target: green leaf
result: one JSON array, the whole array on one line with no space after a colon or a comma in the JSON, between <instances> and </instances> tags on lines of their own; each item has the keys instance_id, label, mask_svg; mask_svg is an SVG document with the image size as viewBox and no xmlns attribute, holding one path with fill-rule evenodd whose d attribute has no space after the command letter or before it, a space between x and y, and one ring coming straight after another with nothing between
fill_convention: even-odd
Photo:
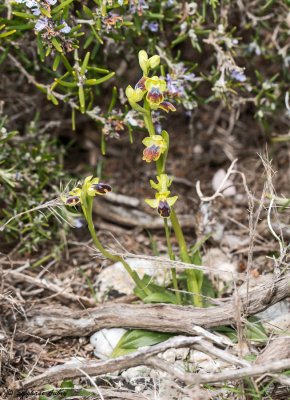
<instances>
[{"instance_id":1,"label":"green leaf","mask_svg":"<svg viewBox=\"0 0 290 400\"><path fill-rule=\"evenodd\" d=\"M189 34L183 34L185 35L181 35L178 37L173 42L172 40L171 47L173 47L178 44L182 42L187 39L188 35Z\"/></svg>"},{"instance_id":2,"label":"green leaf","mask_svg":"<svg viewBox=\"0 0 290 400\"><path fill-rule=\"evenodd\" d=\"M73 27L72 28L69 33L70 34L72 34L78 30L82 27L82 24L79 24Z\"/></svg>"},{"instance_id":3,"label":"green leaf","mask_svg":"<svg viewBox=\"0 0 290 400\"><path fill-rule=\"evenodd\" d=\"M153 293L150 295L147 296L142 300L146 303L165 303L178 304L178 302L176 296L172 293L168 291L167 291L163 293Z\"/></svg>"},{"instance_id":4,"label":"green leaf","mask_svg":"<svg viewBox=\"0 0 290 400\"><path fill-rule=\"evenodd\" d=\"M14 30L8 31L1 34L0 33L0 38L3 38L11 35L15 33L16 32L15 28Z\"/></svg>"},{"instance_id":5,"label":"green leaf","mask_svg":"<svg viewBox=\"0 0 290 400\"><path fill-rule=\"evenodd\" d=\"M200 241L197 243L190 249L189 250L190 253L194 252L199 249L199 247L207 241L213 234L214 233L211 233L208 235Z\"/></svg>"},{"instance_id":6,"label":"green leaf","mask_svg":"<svg viewBox=\"0 0 290 400\"><path fill-rule=\"evenodd\" d=\"M65 389L68 388L62 396L63 397L68 397L73 396L74 390L74 384L72 380L68 380L70 381L63 381L60 386L61 389Z\"/></svg>"},{"instance_id":7,"label":"green leaf","mask_svg":"<svg viewBox=\"0 0 290 400\"><path fill-rule=\"evenodd\" d=\"M55 78L56 82L63 86L68 87L76 87L77 85L77 83L75 82L71 82L63 81L59 79L56 78L56 80Z\"/></svg>"},{"instance_id":8,"label":"green leaf","mask_svg":"<svg viewBox=\"0 0 290 400\"><path fill-rule=\"evenodd\" d=\"M257 356L258 355L250 354L248 356L247 354L244 358L244 360L251 362L255 361L255 360Z\"/></svg>"},{"instance_id":9,"label":"green leaf","mask_svg":"<svg viewBox=\"0 0 290 400\"><path fill-rule=\"evenodd\" d=\"M26 19L38 19L38 16L32 15L34 14L29 14L20 12L16 12L16 11L12 13L13 15Z\"/></svg>"},{"instance_id":10,"label":"green leaf","mask_svg":"<svg viewBox=\"0 0 290 400\"><path fill-rule=\"evenodd\" d=\"M151 295L147 295L144 291L136 286L134 289L134 293L144 301L146 300L147 303L152 302L159 302L161 301L167 303L178 304L177 301L175 294L165 288L153 283L149 283L152 281L152 277L146 274L145 274L141 280L144 286L148 287L151 292Z\"/></svg>"},{"instance_id":11,"label":"green leaf","mask_svg":"<svg viewBox=\"0 0 290 400\"><path fill-rule=\"evenodd\" d=\"M0 67L5 60L6 60L10 47L7 47L3 53L0 58Z\"/></svg>"},{"instance_id":12,"label":"green leaf","mask_svg":"<svg viewBox=\"0 0 290 400\"><path fill-rule=\"evenodd\" d=\"M175 335L174 334L168 333L157 332L142 330L134 330L125 333L119 341L112 353L110 358L114 358L137 350L138 348L146 346L151 346L158 343L162 342Z\"/></svg>"},{"instance_id":13,"label":"green leaf","mask_svg":"<svg viewBox=\"0 0 290 400\"><path fill-rule=\"evenodd\" d=\"M197 281L200 292L201 292L202 285L203 279L203 272L199 270L187 270L187 272L190 271L195 273L191 275L193 278L194 276ZM198 249L194 254L190 256L191 263L198 266L198 265L202 265L202 258L200 253Z\"/></svg>"},{"instance_id":14,"label":"green leaf","mask_svg":"<svg viewBox=\"0 0 290 400\"><path fill-rule=\"evenodd\" d=\"M83 47L85 49L91 44L94 38L94 34L90 34L87 38L87 39Z\"/></svg>"},{"instance_id":15,"label":"green leaf","mask_svg":"<svg viewBox=\"0 0 290 400\"><path fill-rule=\"evenodd\" d=\"M115 86L114 85L112 93L112 97L109 108L108 109L108 113L110 113L113 109L115 105L117 98L117 87Z\"/></svg>"},{"instance_id":16,"label":"green leaf","mask_svg":"<svg viewBox=\"0 0 290 400\"><path fill-rule=\"evenodd\" d=\"M101 137L101 151L102 155L105 155L106 153L106 144L105 135L102 130Z\"/></svg>"},{"instance_id":17,"label":"green leaf","mask_svg":"<svg viewBox=\"0 0 290 400\"><path fill-rule=\"evenodd\" d=\"M264 343L268 341L267 333L266 332L262 324L257 317L251 316L248 320L249 324L247 326L247 338L252 341L257 342Z\"/></svg>"},{"instance_id":18,"label":"green leaf","mask_svg":"<svg viewBox=\"0 0 290 400\"><path fill-rule=\"evenodd\" d=\"M69 62L64 54L61 54L62 61L64 65L68 72L72 73L72 68Z\"/></svg>"},{"instance_id":19,"label":"green leaf","mask_svg":"<svg viewBox=\"0 0 290 400\"><path fill-rule=\"evenodd\" d=\"M266 332L263 326L257 317L252 316L248 319L247 330L247 338L252 341L261 343L265 343L269 340L268 339ZM238 343L237 333L233 328L226 326L219 326L221 327L217 327L211 328L215 331L223 333L225 335L231 339L234 343ZM245 334L245 327L244 329L243 328Z\"/></svg>"},{"instance_id":20,"label":"green leaf","mask_svg":"<svg viewBox=\"0 0 290 400\"><path fill-rule=\"evenodd\" d=\"M52 14L54 14L58 12L59 11L64 8L72 2L74 0L67 0L63 2L58 6L52 10Z\"/></svg>"},{"instance_id":21,"label":"green leaf","mask_svg":"<svg viewBox=\"0 0 290 400\"><path fill-rule=\"evenodd\" d=\"M76 125L75 112L75 108L72 108L72 130L75 131L76 129Z\"/></svg>"},{"instance_id":22,"label":"green leaf","mask_svg":"<svg viewBox=\"0 0 290 400\"><path fill-rule=\"evenodd\" d=\"M79 88L79 97L81 113L84 114L85 112L85 97L84 90L82 85L80 85Z\"/></svg>"},{"instance_id":23,"label":"green leaf","mask_svg":"<svg viewBox=\"0 0 290 400\"><path fill-rule=\"evenodd\" d=\"M61 54L63 50L62 49L61 45L57 40L56 38L52 37L51 40L52 43L58 52L59 51Z\"/></svg>"},{"instance_id":24,"label":"green leaf","mask_svg":"<svg viewBox=\"0 0 290 400\"><path fill-rule=\"evenodd\" d=\"M160 255L158 250L157 245L152 235L148 229L145 229L150 239L153 250L156 256L159 257Z\"/></svg>"},{"instance_id":25,"label":"green leaf","mask_svg":"<svg viewBox=\"0 0 290 400\"><path fill-rule=\"evenodd\" d=\"M111 72L111 73L101 78L94 80L94 82L91 82L90 85L97 85L102 83L108 80L115 75L115 72ZM88 81L92 81L93 80L88 80ZM87 80L86 83L87 84Z\"/></svg>"},{"instance_id":26,"label":"green leaf","mask_svg":"<svg viewBox=\"0 0 290 400\"><path fill-rule=\"evenodd\" d=\"M94 19L94 16L92 12L88 7L84 5L83 8L84 12L86 13L89 18Z\"/></svg>"},{"instance_id":27,"label":"green leaf","mask_svg":"<svg viewBox=\"0 0 290 400\"><path fill-rule=\"evenodd\" d=\"M43 14L49 18L51 18L51 15L47 8L41 7L39 9L41 12Z\"/></svg>"},{"instance_id":28,"label":"green leaf","mask_svg":"<svg viewBox=\"0 0 290 400\"><path fill-rule=\"evenodd\" d=\"M213 285L210 279L205 275L204 274L203 278L201 291L203 295L208 297L215 298L215 290ZM210 303L205 300L203 300L203 306L205 307L209 307L214 305Z\"/></svg>"},{"instance_id":29,"label":"green leaf","mask_svg":"<svg viewBox=\"0 0 290 400\"><path fill-rule=\"evenodd\" d=\"M57 53L54 61L52 69L54 70L52 71L56 71L59 65L61 57L61 54L59 53Z\"/></svg>"},{"instance_id":30,"label":"green leaf","mask_svg":"<svg viewBox=\"0 0 290 400\"><path fill-rule=\"evenodd\" d=\"M43 45L41 37L42 36L38 33L36 36L37 40L38 50L41 61L44 62L45 58L44 48Z\"/></svg>"},{"instance_id":31,"label":"green leaf","mask_svg":"<svg viewBox=\"0 0 290 400\"><path fill-rule=\"evenodd\" d=\"M107 69L96 67L92 67L88 66L88 70L93 71L100 73L107 74L109 73L109 70Z\"/></svg>"},{"instance_id":32,"label":"green leaf","mask_svg":"<svg viewBox=\"0 0 290 400\"><path fill-rule=\"evenodd\" d=\"M80 72L80 76L84 76L86 71L90 56L90 52L87 52L84 58L81 68Z\"/></svg>"},{"instance_id":33,"label":"green leaf","mask_svg":"<svg viewBox=\"0 0 290 400\"><path fill-rule=\"evenodd\" d=\"M96 31L94 27L91 25L90 26L97 40L102 44L103 44L103 41Z\"/></svg>"}]
</instances>

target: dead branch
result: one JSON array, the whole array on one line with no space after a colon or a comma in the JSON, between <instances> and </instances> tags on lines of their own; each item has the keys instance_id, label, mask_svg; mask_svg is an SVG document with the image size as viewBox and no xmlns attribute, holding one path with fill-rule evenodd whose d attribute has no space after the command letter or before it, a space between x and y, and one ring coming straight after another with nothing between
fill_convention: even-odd
<instances>
[{"instance_id":1,"label":"dead branch","mask_svg":"<svg viewBox=\"0 0 290 400\"><path fill-rule=\"evenodd\" d=\"M56 381L78 377L84 375L78 370L81 369L89 375L95 376L133 367L140 365L144 365L148 358L173 347L175 348L179 348L191 346L196 343L202 338L198 337L191 337L180 336L171 338L164 342L136 352L112 359L97 361L73 362L69 362L63 365L52 367L44 373L32 378L13 383L11 389L16 390L21 388L24 389L43 386Z\"/></svg>"},{"instance_id":2,"label":"dead branch","mask_svg":"<svg viewBox=\"0 0 290 400\"><path fill-rule=\"evenodd\" d=\"M207 328L217 326L235 324L236 313L234 300L230 299L226 303L215 307L205 308L197 308L190 306L181 306L169 304L141 304L137 305L125 304L103 304L91 309L73 312L67 307L51 307L37 306L27 311L25 320L19 315L17 323L17 338L22 340L34 335L51 340L66 337L80 337L89 335L99 329L117 327L144 329L162 332L174 332L192 334L196 334L195 325ZM245 318L262 311L271 305L290 296L289 273L286 277L280 278L262 287L249 291L248 300L245 295L240 298L241 309ZM15 324L14 319L11 325Z\"/></svg>"},{"instance_id":3,"label":"dead branch","mask_svg":"<svg viewBox=\"0 0 290 400\"><path fill-rule=\"evenodd\" d=\"M167 362L154 356L171 348L193 347L202 341L200 337L193 337L177 336L146 349L140 350L130 354L113 359L97 361L75 362L69 362L63 365L50 368L45 372L35 377L15 382L11 385L10 389L16 392L18 390L39 387L55 382L66 379L71 379L81 377L84 373L93 376L105 374L124 369L140 365L146 365L165 371L189 385L193 385L205 383L213 383L228 380L237 380L249 376L254 376L281 371L290 368L290 359L284 359L270 364L268 363L260 365L248 366L244 368L228 370L222 373L194 374L188 373L178 369L174 366Z\"/></svg>"},{"instance_id":4,"label":"dead branch","mask_svg":"<svg viewBox=\"0 0 290 400\"><path fill-rule=\"evenodd\" d=\"M220 184L217 190L212 196L206 197L203 194L200 188L200 181L197 181L196 186L196 190L199 197L201 201L206 202L214 200L216 197L223 196L221 193L221 192L224 188L224 186L229 177L233 172L234 171L232 171L237 161L237 159L235 159L230 166L224 178Z\"/></svg>"},{"instance_id":5,"label":"dead branch","mask_svg":"<svg viewBox=\"0 0 290 400\"><path fill-rule=\"evenodd\" d=\"M42 288L53 292L65 302L68 303L74 302L78 302L82 304L87 307L92 307L96 305L96 301L93 299L71 293L62 288L57 285L50 282L45 279L41 279L34 277L12 270L5 270L4 278L8 280L13 281L13 283L20 282L28 283L28 284Z\"/></svg>"}]
</instances>

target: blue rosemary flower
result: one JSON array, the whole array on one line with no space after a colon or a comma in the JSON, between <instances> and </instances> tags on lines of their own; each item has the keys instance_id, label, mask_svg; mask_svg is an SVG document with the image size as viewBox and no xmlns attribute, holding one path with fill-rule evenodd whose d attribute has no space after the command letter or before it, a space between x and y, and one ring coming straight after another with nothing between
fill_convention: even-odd
<instances>
[{"instance_id":1,"label":"blue rosemary flower","mask_svg":"<svg viewBox=\"0 0 290 400\"><path fill-rule=\"evenodd\" d=\"M36 23L35 26L35 30L40 32L41 31L46 28L47 28L48 24L48 19L45 15L44 17L39 18Z\"/></svg>"},{"instance_id":2,"label":"blue rosemary flower","mask_svg":"<svg viewBox=\"0 0 290 400\"><path fill-rule=\"evenodd\" d=\"M159 26L158 23L154 22L150 22L148 25L149 30L152 32L157 32L159 30Z\"/></svg>"},{"instance_id":3,"label":"blue rosemary flower","mask_svg":"<svg viewBox=\"0 0 290 400\"><path fill-rule=\"evenodd\" d=\"M232 78L233 78L241 82L243 82L247 79L245 74L242 73L235 70L234 69L231 73Z\"/></svg>"},{"instance_id":4,"label":"blue rosemary flower","mask_svg":"<svg viewBox=\"0 0 290 400\"><path fill-rule=\"evenodd\" d=\"M61 25L65 25L66 26L61 29L60 28L60 32L65 33L69 33L71 29L71 27L69 27L64 19L61 20Z\"/></svg>"}]
</instances>

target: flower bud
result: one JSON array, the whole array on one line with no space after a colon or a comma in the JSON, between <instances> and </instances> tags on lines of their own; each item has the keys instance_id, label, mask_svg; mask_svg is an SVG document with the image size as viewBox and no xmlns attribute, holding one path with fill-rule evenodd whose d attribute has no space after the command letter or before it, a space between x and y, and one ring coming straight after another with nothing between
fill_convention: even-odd
<instances>
[{"instance_id":1,"label":"flower bud","mask_svg":"<svg viewBox=\"0 0 290 400\"><path fill-rule=\"evenodd\" d=\"M160 57L159 55L156 55L152 56L149 60L149 64L151 69L153 69L157 67L160 63Z\"/></svg>"},{"instance_id":2,"label":"flower bud","mask_svg":"<svg viewBox=\"0 0 290 400\"><path fill-rule=\"evenodd\" d=\"M147 76L149 71L150 65L150 63L148 59L148 56L146 52L147 51L141 50L138 55L139 60L139 64L143 72L144 76Z\"/></svg>"},{"instance_id":3,"label":"flower bud","mask_svg":"<svg viewBox=\"0 0 290 400\"><path fill-rule=\"evenodd\" d=\"M135 103L141 101L143 97L143 91L139 88L138 87L135 91L131 86L128 86L126 89L126 95L130 103Z\"/></svg>"}]
</instances>

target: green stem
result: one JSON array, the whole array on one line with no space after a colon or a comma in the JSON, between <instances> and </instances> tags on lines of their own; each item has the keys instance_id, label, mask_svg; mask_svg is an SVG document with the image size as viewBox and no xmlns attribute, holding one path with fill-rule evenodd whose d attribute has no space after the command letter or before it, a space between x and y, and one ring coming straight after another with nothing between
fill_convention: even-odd
<instances>
[{"instance_id":1,"label":"green stem","mask_svg":"<svg viewBox=\"0 0 290 400\"><path fill-rule=\"evenodd\" d=\"M144 104L144 108L146 111L147 112L143 114L144 121L146 128L147 128L150 135L151 136L155 135L155 131L151 116L151 111L150 106L148 102L145 97Z\"/></svg>"},{"instance_id":2,"label":"green stem","mask_svg":"<svg viewBox=\"0 0 290 400\"><path fill-rule=\"evenodd\" d=\"M172 249L170 239L170 235L168 227L168 223L166 218L164 218L164 223L166 238L169 256L170 260L174 260L175 258L173 252L172 254ZM180 295L179 291L178 286L176 275L176 270L175 268L171 268L172 278L173 286L175 290L175 294L178 302L178 304L182 304Z\"/></svg>"},{"instance_id":3,"label":"green stem","mask_svg":"<svg viewBox=\"0 0 290 400\"><path fill-rule=\"evenodd\" d=\"M112 254L108 251L104 249L96 235L92 218L92 211L93 197L87 196L87 209L82 205L83 210L87 220L89 230L93 239L94 243L101 253L107 258L113 261L122 263L126 270L139 288L143 291L148 295L152 294L148 287L144 286L138 275L136 271L132 270L128 263L124 261L122 257Z\"/></svg>"},{"instance_id":4,"label":"green stem","mask_svg":"<svg viewBox=\"0 0 290 400\"><path fill-rule=\"evenodd\" d=\"M186 244L183 233L176 215L175 211L173 207L171 207L171 212L170 217L171 221L179 246L180 250L180 254L182 261L191 265L191 261L188 253ZM187 281L188 290L193 293L200 294L200 290L195 270L191 269L186 269ZM202 300L200 297L192 295L193 302L195 306L202 307Z\"/></svg>"}]
</instances>

